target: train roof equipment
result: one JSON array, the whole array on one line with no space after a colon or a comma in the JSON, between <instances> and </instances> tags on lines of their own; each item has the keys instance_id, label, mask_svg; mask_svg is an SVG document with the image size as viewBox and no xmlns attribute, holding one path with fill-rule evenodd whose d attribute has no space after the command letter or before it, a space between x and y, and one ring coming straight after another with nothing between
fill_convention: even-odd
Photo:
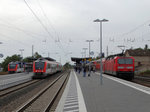
<instances>
[{"instance_id":1,"label":"train roof equipment","mask_svg":"<svg viewBox=\"0 0 150 112\"><path fill-rule=\"evenodd\" d=\"M111 55L105 58L107 59L105 60L116 57L117 56L124 56L124 53L121 53L117 54Z\"/></svg>"}]
</instances>

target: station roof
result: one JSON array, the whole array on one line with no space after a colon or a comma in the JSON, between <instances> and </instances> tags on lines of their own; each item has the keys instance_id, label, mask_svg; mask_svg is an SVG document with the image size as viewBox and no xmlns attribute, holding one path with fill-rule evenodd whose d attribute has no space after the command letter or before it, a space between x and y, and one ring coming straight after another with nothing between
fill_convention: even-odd
<instances>
[{"instance_id":1,"label":"station roof","mask_svg":"<svg viewBox=\"0 0 150 112\"><path fill-rule=\"evenodd\" d=\"M86 58L83 58L71 57L72 58L70 59L78 64L80 64L80 61L87 59L86 60L92 59L90 58L92 57L88 58L90 57Z\"/></svg>"}]
</instances>

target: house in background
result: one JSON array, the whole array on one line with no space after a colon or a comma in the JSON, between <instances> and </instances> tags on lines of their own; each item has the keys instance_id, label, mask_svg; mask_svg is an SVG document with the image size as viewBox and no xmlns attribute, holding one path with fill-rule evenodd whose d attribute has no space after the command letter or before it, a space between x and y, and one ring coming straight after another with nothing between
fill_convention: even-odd
<instances>
[{"instance_id":1,"label":"house in background","mask_svg":"<svg viewBox=\"0 0 150 112\"><path fill-rule=\"evenodd\" d=\"M150 70L150 50L146 48L148 47L145 46L145 49L130 49L125 51L125 56L130 57L130 56L134 57L135 61L135 70L138 72L147 71L145 70Z\"/></svg>"}]
</instances>

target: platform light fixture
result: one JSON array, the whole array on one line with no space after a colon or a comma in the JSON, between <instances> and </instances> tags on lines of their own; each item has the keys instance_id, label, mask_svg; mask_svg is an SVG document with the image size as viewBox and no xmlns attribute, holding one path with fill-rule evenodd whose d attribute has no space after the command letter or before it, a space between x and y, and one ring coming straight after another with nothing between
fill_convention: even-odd
<instances>
[{"instance_id":1,"label":"platform light fixture","mask_svg":"<svg viewBox=\"0 0 150 112\"><path fill-rule=\"evenodd\" d=\"M85 59L86 57L86 50L89 48L83 48L85 55Z\"/></svg>"},{"instance_id":2,"label":"platform light fixture","mask_svg":"<svg viewBox=\"0 0 150 112\"><path fill-rule=\"evenodd\" d=\"M23 59L23 53L24 49L19 49L19 51L21 52L21 56Z\"/></svg>"},{"instance_id":3,"label":"platform light fixture","mask_svg":"<svg viewBox=\"0 0 150 112\"><path fill-rule=\"evenodd\" d=\"M101 86L103 84L103 80L101 79L103 79L102 72L102 23L104 22L108 22L108 20L106 19L101 19L103 20L97 19L92 22L99 22L100 24L99 23L100 27L100 78Z\"/></svg>"},{"instance_id":4,"label":"platform light fixture","mask_svg":"<svg viewBox=\"0 0 150 112\"><path fill-rule=\"evenodd\" d=\"M86 40L86 42L89 42L89 77L90 75L90 68L91 70L90 65L90 43L95 41L93 40Z\"/></svg>"}]
</instances>

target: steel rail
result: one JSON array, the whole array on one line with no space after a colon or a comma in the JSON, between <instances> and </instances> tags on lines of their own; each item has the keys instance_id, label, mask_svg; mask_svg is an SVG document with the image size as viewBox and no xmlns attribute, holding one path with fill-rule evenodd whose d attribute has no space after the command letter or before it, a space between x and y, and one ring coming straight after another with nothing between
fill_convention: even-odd
<instances>
[{"instance_id":1,"label":"steel rail","mask_svg":"<svg viewBox=\"0 0 150 112\"><path fill-rule=\"evenodd\" d=\"M36 94L36 95L31 98L26 102L18 108L15 110L13 111L18 112L22 112L27 108L35 101L43 94L51 87L53 86L51 85L54 85L63 75L64 77L64 74L67 72L63 73L62 74L62 75L61 75L56 79L48 85L43 89Z\"/></svg>"},{"instance_id":2,"label":"steel rail","mask_svg":"<svg viewBox=\"0 0 150 112\"><path fill-rule=\"evenodd\" d=\"M150 82L150 77L137 76L134 76L134 79L141 81Z\"/></svg>"},{"instance_id":3,"label":"steel rail","mask_svg":"<svg viewBox=\"0 0 150 112\"><path fill-rule=\"evenodd\" d=\"M50 103L49 101L49 103L45 109L44 112L49 112L49 111L54 103L55 101L55 100L60 92L64 85L67 80L67 79L69 76L70 71L67 76L66 75L65 79L58 90L57 91L51 101Z\"/></svg>"},{"instance_id":4,"label":"steel rail","mask_svg":"<svg viewBox=\"0 0 150 112\"><path fill-rule=\"evenodd\" d=\"M35 83L39 82L41 80L30 80L32 81L28 81L14 86L1 90L0 91L0 97L2 97L14 92L15 92L26 87Z\"/></svg>"}]
</instances>

